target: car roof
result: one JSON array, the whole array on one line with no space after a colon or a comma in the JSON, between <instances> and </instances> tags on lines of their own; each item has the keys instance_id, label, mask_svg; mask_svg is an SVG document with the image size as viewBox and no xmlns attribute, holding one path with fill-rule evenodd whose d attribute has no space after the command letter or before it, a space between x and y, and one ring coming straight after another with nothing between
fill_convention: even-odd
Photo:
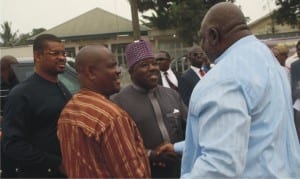
<instances>
[{"instance_id":1,"label":"car roof","mask_svg":"<svg viewBox=\"0 0 300 179\"><path fill-rule=\"evenodd\" d=\"M19 62L33 62L33 57L18 57L17 60ZM66 57L68 62L75 62L75 59L71 57Z\"/></svg>"},{"instance_id":2,"label":"car roof","mask_svg":"<svg viewBox=\"0 0 300 179\"><path fill-rule=\"evenodd\" d=\"M26 63L32 63L34 62L33 57L18 57L17 60L18 62L23 64ZM71 57L65 57L67 58L67 62L66 64L74 69L75 72L74 66L75 62L75 59Z\"/></svg>"},{"instance_id":3,"label":"car roof","mask_svg":"<svg viewBox=\"0 0 300 179\"><path fill-rule=\"evenodd\" d=\"M18 57L17 60L20 64L21 61L21 63L25 62L29 62L27 63L32 62L33 62L33 57Z\"/></svg>"}]
</instances>

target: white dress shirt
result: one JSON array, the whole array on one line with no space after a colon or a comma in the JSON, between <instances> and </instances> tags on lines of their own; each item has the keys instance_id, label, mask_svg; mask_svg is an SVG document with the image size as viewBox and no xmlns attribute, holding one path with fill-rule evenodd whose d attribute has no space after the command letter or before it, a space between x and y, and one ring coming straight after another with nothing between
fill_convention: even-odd
<instances>
[{"instance_id":1,"label":"white dress shirt","mask_svg":"<svg viewBox=\"0 0 300 179\"><path fill-rule=\"evenodd\" d=\"M178 81L173 71L169 68L166 72L168 73L168 77L171 82L177 87L178 87ZM170 88L169 83L167 81L163 71L160 71L162 79L162 86Z\"/></svg>"},{"instance_id":2,"label":"white dress shirt","mask_svg":"<svg viewBox=\"0 0 300 179\"><path fill-rule=\"evenodd\" d=\"M194 66L191 65L190 67L197 75L201 80L204 76L201 76L200 73L200 68L198 68Z\"/></svg>"}]
</instances>

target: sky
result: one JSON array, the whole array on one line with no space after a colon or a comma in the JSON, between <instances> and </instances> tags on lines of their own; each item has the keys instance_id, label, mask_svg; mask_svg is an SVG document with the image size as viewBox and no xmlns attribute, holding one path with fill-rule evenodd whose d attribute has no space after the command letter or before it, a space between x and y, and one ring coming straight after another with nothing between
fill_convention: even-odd
<instances>
[{"instance_id":1,"label":"sky","mask_svg":"<svg viewBox=\"0 0 300 179\"><path fill-rule=\"evenodd\" d=\"M5 21L11 22L11 27L13 32L18 32L18 34L31 32L35 28L44 28L49 29L76 17L94 8L98 7L110 12L126 18L131 20L131 13L130 6L128 0L0 0L0 22L1 26ZM272 0L236 0L236 4L241 6L241 8L246 17L250 17L251 21L263 16L271 11L272 6L268 7L268 2L273 5Z\"/></svg>"}]
</instances>

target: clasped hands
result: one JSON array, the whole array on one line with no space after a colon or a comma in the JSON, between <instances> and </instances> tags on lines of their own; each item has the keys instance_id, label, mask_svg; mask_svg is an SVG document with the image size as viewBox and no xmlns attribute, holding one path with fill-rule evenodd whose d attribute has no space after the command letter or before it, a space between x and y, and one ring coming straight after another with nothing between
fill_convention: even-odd
<instances>
[{"instance_id":1,"label":"clasped hands","mask_svg":"<svg viewBox=\"0 0 300 179\"><path fill-rule=\"evenodd\" d=\"M169 143L163 143L163 144L159 146L153 150L151 150L149 158L151 165L155 166L164 167L171 165L179 161L181 157L181 156L174 151L173 144Z\"/></svg>"}]
</instances>

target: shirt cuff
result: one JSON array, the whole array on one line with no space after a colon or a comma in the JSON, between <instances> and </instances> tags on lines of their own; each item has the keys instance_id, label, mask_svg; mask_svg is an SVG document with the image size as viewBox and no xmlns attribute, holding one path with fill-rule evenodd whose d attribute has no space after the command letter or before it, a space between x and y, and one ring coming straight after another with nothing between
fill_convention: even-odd
<instances>
[{"instance_id":1,"label":"shirt cuff","mask_svg":"<svg viewBox=\"0 0 300 179\"><path fill-rule=\"evenodd\" d=\"M182 141L174 143L173 147L175 152L178 153L182 153L184 149L185 145L185 141Z\"/></svg>"},{"instance_id":2,"label":"shirt cuff","mask_svg":"<svg viewBox=\"0 0 300 179\"><path fill-rule=\"evenodd\" d=\"M298 111L300 111L300 99L297 99L294 104L293 107L295 109Z\"/></svg>"}]
</instances>

